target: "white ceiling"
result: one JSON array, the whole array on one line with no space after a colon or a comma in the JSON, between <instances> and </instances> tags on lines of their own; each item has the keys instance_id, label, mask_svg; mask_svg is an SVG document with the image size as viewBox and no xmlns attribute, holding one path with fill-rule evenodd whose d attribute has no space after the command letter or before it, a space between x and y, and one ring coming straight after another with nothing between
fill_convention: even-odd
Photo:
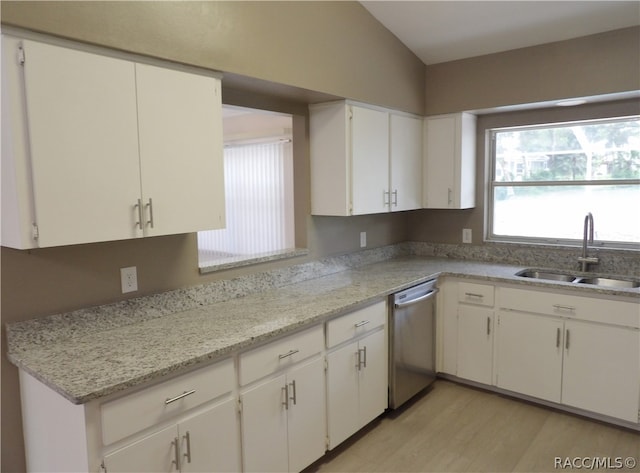
<instances>
[{"instance_id":1,"label":"white ceiling","mask_svg":"<svg viewBox=\"0 0 640 473\"><path fill-rule=\"evenodd\" d=\"M408 1L393 0L379 1L361 1L364 7L423 61L428 65L557 41L623 28L640 24L640 2L636 0L630 1L556 1L552 0L534 1L434 1L430 0Z\"/></svg>"}]
</instances>

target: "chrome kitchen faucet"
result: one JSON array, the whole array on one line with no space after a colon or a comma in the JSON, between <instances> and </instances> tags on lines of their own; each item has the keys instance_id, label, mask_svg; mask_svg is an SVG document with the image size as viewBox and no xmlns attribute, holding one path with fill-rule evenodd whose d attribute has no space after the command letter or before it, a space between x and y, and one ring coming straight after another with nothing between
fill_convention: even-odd
<instances>
[{"instance_id":1,"label":"chrome kitchen faucet","mask_svg":"<svg viewBox=\"0 0 640 473\"><path fill-rule=\"evenodd\" d=\"M595 264L599 263L598 257L588 257L588 244L594 244L594 223L593 216L590 211L585 217L584 222L583 241L582 252L582 256L577 259L581 264L581 271L588 271L588 264Z\"/></svg>"}]
</instances>

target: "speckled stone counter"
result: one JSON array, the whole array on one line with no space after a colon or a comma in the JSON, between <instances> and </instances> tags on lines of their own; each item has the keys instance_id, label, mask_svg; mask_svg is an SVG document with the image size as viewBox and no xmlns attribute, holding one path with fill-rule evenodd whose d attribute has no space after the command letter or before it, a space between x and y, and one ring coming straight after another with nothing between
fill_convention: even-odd
<instances>
[{"instance_id":1,"label":"speckled stone counter","mask_svg":"<svg viewBox=\"0 0 640 473\"><path fill-rule=\"evenodd\" d=\"M639 289L608 290L590 286L529 280L514 275L524 266L518 266L405 255L394 250L380 261L347 267L336 264L327 270L326 264L315 273L321 276L311 278L289 274L282 283L273 282L256 292L245 291L231 281L222 283L234 297L221 298L210 292L208 286L200 286L90 309L7 325L9 360L76 404L85 403L170 374L247 349L252 346L325 320L436 276L453 276L465 278L479 278L489 281L569 289L586 294L597 293L640 298ZM278 279L278 273L260 276Z\"/></svg>"}]
</instances>

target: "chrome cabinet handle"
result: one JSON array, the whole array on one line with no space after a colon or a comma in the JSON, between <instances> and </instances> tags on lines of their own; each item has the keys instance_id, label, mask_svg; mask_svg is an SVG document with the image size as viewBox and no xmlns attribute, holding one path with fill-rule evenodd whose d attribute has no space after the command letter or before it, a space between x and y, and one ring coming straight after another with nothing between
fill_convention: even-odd
<instances>
[{"instance_id":1,"label":"chrome cabinet handle","mask_svg":"<svg viewBox=\"0 0 640 473\"><path fill-rule=\"evenodd\" d=\"M478 298L483 299L484 295L482 294L473 293L465 292L465 296Z\"/></svg>"},{"instance_id":2,"label":"chrome cabinet handle","mask_svg":"<svg viewBox=\"0 0 640 473\"><path fill-rule=\"evenodd\" d=\"M143 228L143 216L142 203L141 199L137 199L137 204L134 205L134 209L137 208L138 217L138 221L135 223L139 228L141 231Z\"/></svg>"},{"instance_id":3,"label":"chrome cabinet handle","mask_svg":"<svg viewBox=\"0 0 640 473\"><path fill-rule=\"evenodd\" d=\"M570 332L568 328L566 331L565 349L568 350L570 346Z\"/></svg>"},{"instance_id":4,"label":"chrome cabinet handle","mask_svg":"<svg viewBox=\"0 0 640 473\"><path fill-rule=\"evenodd\" d=\"M167 398L165 401L165 405L167 405L183 398L193 394L197 391L194 389L195 390L186 391L179 395L173 398Z\"/></svg>"},{"instance_id":5,"label":"chrome cabinet handle","mask_svg":"<svg viewBox=\"0 0 640 473\"><path fill-rule=\"evenodd\" d=\"M490 317L487 317L487 335L490 335L491 331L491 326L490 328L491 321Z\"/></svg>"},{"instance_id":6,"label":"chrome cabinet handle","mask_svg":"<svg viewBox=\"0 0 640 473\"><path fill-rule=\"evenodd\" d=\"M559 310L571 311L571 312L575 311L575 307L562 305L556 304L553 305L553 306L556 310L560 311Z\"/></svg>"},{"instance_id":7,"label":"chrome cabinet handle","mask_svg":"<svg viewBox=\"0 0 640 473\"><path fill-rule=\"evenodd\" d=\"M190 439L190 433L191 432L187 431L185 436L184 437L186 441L186 448L187 450L184 456L187 460L187 463L191 463L191 458Z\"/></svg>"},{"instance_id":8,"label":"chrome cabinet handle","mask_svg":"<svg viewBox=\"0 0 640 473\"><path fill-rule=\"evenodd\" d=\"M359 348L357 352L357 364L356 366L359 371L361 371L363 367L366 368L367 360L366 349L366 345L365 347L361 349Z\"/></svg>"},{"instance_id":9,"label":"chrome cabinet handle","mask_svg":"<svg viewBox=\"0 0 640 473\"><path fill-rule=\"evenodd\" d=\"M282 403L282 404L285 408L287 411L289 409L289 405L288 384L285 384L285 386L281 388L283 392L284 396L284 400Z\"/></svg>"},{"instance_id":10,"label":"chrome cabinet handle","mask_svg":"<svg viewBox=\"0 0 640 473\"><path fill-rule=\"evenodd\" d=\"M559 328L557 328L556 341L556 348L558 348L560 347L561 329Z\"/></svg>"},{"instance_id":11,"label":"chrome cabinet handle","mask_svg":"<svg viewBox=\"0 0 640 473\"><path fill-rule=\"evenodd\" d=\"M383 192L383 205L388 206L386 205L390 205L390 192L385 190Z\"/></svg>"},{"instance_id":12,"label":"chrome cabinet handle","mask_svg":"<svg viewBox=\"0 0 640 473\"><path fill-rule=\"evenodd\" d=\"M359 348L355 353L356 357L356 364L355 366L358 371L362 370L361 369L361 352Z\"/></svg>"},{"instance_id":13,"label":"chrome cabinet handle","mask_svg":"<svg viewBox=\"0 0 640 473\"><path fill-rule=\"evenodd\" d=\"M452 203L452 189L450 188L448 188L448 205L451 205Z\"/></svg>"},{"instance_id":14,"label":"chrome cabinet handle","mask_svg":"<svg viewBox=\"0 0 640 473\"><path fill-rule=\"evenodd\" d=\"M280 354L279 357L279 359L283 359L293 355L299 352L299 350L298 349L294 349L284 354Z\"/></svg>"},{"instance_id":15,"label":"chrome cabinet handle","mask_svg":"<svg viewBox=\"0 0 640 473\"><path fill-rule=\"evenodd\" d=\"M365 325L370 323L370 321L368 320L364 320L355 324L355 326L356 328L361 327Z\"/></svg>"},{"instance_id":16,"label":"chrome cabinet handle","mask_svg":"<svg viewBox=\"0 0 640 473\"><path fill-rule=\"evenodd\" d=\"M144 206L147 207L149 210L149 219L147 222L147 224L149 224L151 228L154 228L153 208L152 204L152 200L150 197L149 200L147 204Z\"/></svg>"},{"instance_id":17,"label":"chrome cabinet handle","mask_svg":"<svg viewBox=\"0 0 640 473\"><path fill-rule=\"evenodd\" d=\"M178 437L175 437L173 442L172 440L172 445L174 448L174 460L172 461L172 465L175 464L176 470L178 471L180 470L180 466L179 445L179 441Z\"/></svg>"},{"instance_id":18,"label":"chrome cabinet handle","mask_svg":"<svg viewBox=\"0 0 640 473\"><path fill-rule=\"evenodd\" d=\"M289 399L293 402L293 406L297 404L296 384L295 380L294 379L290 384L292 387L292 395Z\"/></svg>"},{"instance_id":19,"label":"chrome cabinet handle","mask_svg":"<svg viewBox=\"0 0 640 473\"><path fill-rule=\"evenodd\" d=\"M390 193L394 195L394 198L392 202L393 205L396 206L398 205L398 193L397 189Z\"/></svg>"}]
</instances>

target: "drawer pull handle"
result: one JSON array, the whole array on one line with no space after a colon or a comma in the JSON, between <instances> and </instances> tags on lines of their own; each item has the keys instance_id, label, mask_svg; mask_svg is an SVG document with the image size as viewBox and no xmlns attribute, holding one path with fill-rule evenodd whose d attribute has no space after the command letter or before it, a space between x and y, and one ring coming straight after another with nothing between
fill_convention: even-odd
<instances>
[{"instance_id":1,"label":"drawer pull handle","mask_svg":"<svg viewBox=\"0 0 640 473\"><path fill-rule=\"evenodd\" d=\"M141 199L137 199L137 204L133 205L135 206L133 207L137 209L138 217L138 221L136 221L136 225L139 226L139 230L143 230L143 216L142 203Z\"/></svg>"},{"instance_id":2,"label":"drawer pull handle","mask_svg":"<svg viewBox=\"0 0 640 473\"><path fill-rule=\"evenodd\" d=\"M173 398L167 398L165 401L165 405L167 405L183 398L195 393L196 392L195 388L194 390L186 391L179 395Z\"/></svg>"},{"instance_id":3,"label":"drawer pull handle","mask_svg":"<svg viewBox=\"0 0 640 473\"><path fill-rule=\"evenodd\" d=\"M561 329L559 328L557 328L556 341L556 348L558 348L560 347Z\"/></svg>"},{"instance_id":4,"label":"drawer pull handle","mask_svg":"<svg viewBox=\"0 0 640 473\"><path fill-rule=\"evenodd\" d=\"M357 352L357 363L356 368L361 372L362 368L366 368L367 363L367 359L366 346L362 347L364 348L359 348Z\"/></svg>"},{"instance_id":5,"label":"drawer pull handle","mask_svg":"<svg viewBox=\"0 0 640 473\"><path fill-rule=\"evenodd\" d=\"M566 335L565 346L566 350L569 350L570 344L570 333L568 329L566 331Z\"/></svg>"},{"instance_id":6,"label":"drawer pull handle","mask_svg":"<svg viewBox=\"0 0 640 473\"><path fill-rule=\"evenodd\" d=\"M279 359L283 359L293 355L299 352L298 348L293 350L290 350L290 351L284 354L280 354L279 357Z\"/></svg>"},{"instance_id":7,"label":"drawer pull handle","mask_svg":"<svg viewBox=\"0 0 640 473\"><path fill-rule=\"evenodd\" d=\"M289 399L293 402L293 405L297 405L297 404L296 383L294 379L291 383L289 383L292 387L292 395Z\"/></svg>"},{"instance_id":8,"label":"drawer pull handle","mask_svg":"<svg viewBox=\"0 0 640 473\"><path fill-rule=\"evenodd\" d=\"M190 433L191 432L187 431L185 436L184 437L186 441L186 448L187 452L183 455L187 458L187 463L191 463L191 457L190 438Z\"/></svg>"},{"instance_id":9,"label":"drawer pull handle","mask_svg":"<svg viewBox=\"0 0 640 473\"><path fill-rule=\"evenodd\" d=\"M465 295L469 297L473 297L482 299L484 296L481 294L465 292Z\"/></svg>"},{"instance_id":10,"label":"drawer pull handle","mask_svg":"<svg viewBox=\"0 0 640 473\"><path fill-rule=\"evenodd\" d=\"M287 411L289 408L289 398L288 389L289 385L288 384L284 384L286 385L280 389L282 390L284 396L284 400L282 403L282 404L285 408Z\"/></svg>"},{"instance_id":11,"label":"drawer pull handle","mask_svg":"<svg viewBox=\"0 0 640 473\"><path fill-rule=\"evenodd\" d=\"M572 312L575 311L575 307L556 304L552 306L557 310L561 310L570 311Z\"/></svg>"},{"instance_id":12,"label":"drawer pull handle","mask_svg":"<svg viewBox=\"0 0 640 473\"><path fill-rule=\"evenodd\" d=\"M365 325L370 323L370 321L368 320L363 320L363 321L356 323L355 326L356 328L361 327Z\"/></svg>"},{"instance_id":13,"label":"drawer pull handle","mask_svg":"<svg viewBox=\"0 0 640 473\"><path fill-rule=\"evenodd\" d=\"M491 333L491 321L490 317L487 317L487 335L490 335Z\"/></svg>"},{"instance_id":14,"label":"drawer pull handle","mask_svg":"<svg viewBox=\"0 0 640 473\"><path fill-rule=\"evenodd\" d=\"M178 471L180 470L180 464L179 445L179 441L178 437L175 437L174 441L172 441L172 445L174 448L174 459L171 464L175 464L177 472Z\"/></svg>"}]
</instances>

